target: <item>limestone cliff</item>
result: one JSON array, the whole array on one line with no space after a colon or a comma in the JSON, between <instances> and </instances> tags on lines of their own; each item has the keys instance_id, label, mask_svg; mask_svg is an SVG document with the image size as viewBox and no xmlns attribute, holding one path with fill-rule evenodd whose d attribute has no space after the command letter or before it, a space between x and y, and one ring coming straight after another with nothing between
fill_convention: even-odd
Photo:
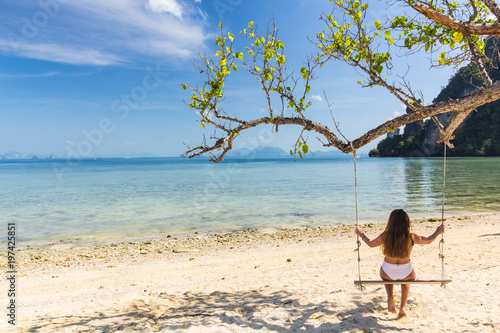
<instances>
[{"instance_id":1,"label":"limestone cliff","mask_svg":"<svg viewBox=\"0 0 500 333\"><path fill-rule=\"evenodd\" d=\"M434 122L431 122L425 135L423 146L423 153L428 156L439 154L439 146L437 142L440 138L440 134L439 130L437 126ZM445 126L446 126L456 112L450 112L442 114L436 116L439 121ZM469 85L465 85L459 93L457 97L465 96L471 94L479 88ZM475 112L471 112L464 121L457 129L462 128L474 113ZM440 96L438 96L435 101L438 101L444 99ZM452 80L450 80L450 84L452 84Z\"/></svg>"},{"instance_id":2,"label":"limestone cliff","mask_svg":"<svg viewBox=\"0 0 500 333\"><path fill-rule=\"evenodd\" d=\"M424 120L420 120L415 122L408 124L404 127L404 130L403 137L408 137L412 136L414 137L418 135L424 128ZM405 113L410 113L412 109L407 108Z\"/></svg>"}]
</instances>

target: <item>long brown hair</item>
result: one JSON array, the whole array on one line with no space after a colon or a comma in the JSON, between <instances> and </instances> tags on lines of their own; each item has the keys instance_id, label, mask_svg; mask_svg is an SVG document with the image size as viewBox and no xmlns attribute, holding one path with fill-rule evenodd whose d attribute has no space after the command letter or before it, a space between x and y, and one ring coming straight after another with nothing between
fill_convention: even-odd
<instances>
[{"instance_id":1,"label":"long brown hair","mask_svg":"<svg viewBox=\"0 0 500 333\"><path fill-rule=\"evenodd\" d=\"M410 255L412 248L412 237L410 232L411 224L408 214L402 209L397 209L392 211L389 217L388 222L382 237L382 251L385 256L389 257L405 259L410 257Z\"/></svg>"}]
</instances>

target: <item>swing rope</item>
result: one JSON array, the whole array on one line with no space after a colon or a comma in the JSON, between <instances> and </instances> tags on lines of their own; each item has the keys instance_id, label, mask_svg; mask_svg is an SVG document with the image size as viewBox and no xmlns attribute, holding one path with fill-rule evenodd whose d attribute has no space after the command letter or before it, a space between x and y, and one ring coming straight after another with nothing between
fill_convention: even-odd
<instances>
[{"instance_id":1,"label":"swing rope","mask_svg":"<svg viewBox=\"0 0 500 333\"><path fill-rule=\"evenodd\" d=\"M447 153L446 151L447 143L444 143L444 149L443 176L443 183L442 204L442 216L441 225L444 225L444 219L445 199L446 177L446 157ZM445 263L444 258L445 260L444 251L444 233L441 234L441 239L439 243L439 257L441 258L442 264L442 280L445 280ZM445 284L442 284L443 287L446 287Z\"/></svg>"},{"instance_id":2,"label":"swing rope","mask_svg":"<svg viewBox=\"0 0 500 333\"><path fill-rule=\"evenodd\" d=\"M358 259L358 281L354 282L360 290L364 290L365 288L363 284L422 284L440 283L445 289L447 283L451 282L451 280L445 278L444 245L444 234L441 234L441 239L439 243L439 256L442 261L442 280L429 280L403 281L379 281L361 281L361 259L360 252L361 242L358 235L357 238L357 248L356 248ZM350 145L353 153L355 190L355 203L356 223L356 227L359 227L358 216L358 207L357 184L356 154L356 152L351 141ZM446 148L447 144L445 141L444 148L443 183L442 206L442 214L441 225L444 225L445 194L446 182Z\"/></svg>"},{"instance_id":3,"label":"swing rope","mask_svg":"<svg viewBox=\"0 0 500 333\"><path fill-rule=\"evenodd\" d=\"M357 180L356 159L356 151L353 147L351 141L351 147L353 151L354 170L355 180L355 201L356 223L356 227L360 226L359 225L358 218L358 208L357 187ZM357 236L357 249L354 251L357 251L358 271L358 275L359 287L361 291L364 288L361 283L361 269L360 265L361 261L360 252L361 242L358 235Z\"/></svg>"}]
</instances>

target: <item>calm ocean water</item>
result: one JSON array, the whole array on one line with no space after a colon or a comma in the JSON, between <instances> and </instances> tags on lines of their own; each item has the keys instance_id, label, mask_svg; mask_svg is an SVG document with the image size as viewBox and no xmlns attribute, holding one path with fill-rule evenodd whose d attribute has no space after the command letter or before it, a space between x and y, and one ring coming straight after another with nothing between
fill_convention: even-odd
<instances>
[{"instance_id":1,"label":"calm ocean water","mask_svg":"<svg viewBox=\"0 0 500 333\"><path fill-rule=\"evenodd\" d=\"M355 223L353 162L348 159L308 159L295 162L290 159L232 159L216 165L200 159L192 160L177 158L138 158L134 159L93 159L77 161L55 160L0 160L0 194L3 223L15 222L18 228L17 239L27 241L48 242L64 238L92 240L110 237L156 237L166 233L174 235L213 232L251 227L262 229L314 225ZM439 217L441 210L443 159L362 158L357 160L358 181L359 217L361 222L384 222L392 209L401 207L407 210L412 218ZM446 215L500 211L500 158L449 158L447 162L446 201Z\"/></svg>"}]
</instances>

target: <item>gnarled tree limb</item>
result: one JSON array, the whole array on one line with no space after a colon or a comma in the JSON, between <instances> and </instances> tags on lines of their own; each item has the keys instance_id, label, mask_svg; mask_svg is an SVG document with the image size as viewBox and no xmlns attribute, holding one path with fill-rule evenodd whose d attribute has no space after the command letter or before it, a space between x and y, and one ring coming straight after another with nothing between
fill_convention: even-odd
<instances>
[{"instance_id":1,"label":"gnarled tree limb","mask_svg":"<svg viewBox=\"0 0 500 333\"><path fill-rule=\"evenodd\" d=\"M224 150L223 154L217 158L210 159L215 162L222 160L225 154L232 146L232 141L235 137L234 133L238 133L244 130L263 124L288 125L297 125L308 131L314 131L323 136L327 140L322 144L326 147L335 147L345 153L349 153L362 147L380 136L390 132L406 124L451 111L458 111L449 123L442 130L441 136L438 142L447 142L453 138L453 133L471 111L484 104L484 100L488 100L492 101L500 99L500 82L496 82L490 88L480 90L470 95L452 100L440 102L400 116L386 122L367 132L360 137L350 142L345 142L337 137L328 127L317 122L299 117L278 117L276 118L264 117L247 122L236 127L224 138L219 140L212 146L197 147L186 152L189 157L194 157L215 150L220 149ZM231 145L230 147L224 146L227 144Z\"/></svg>"},{"instance_id":2,"label":"gnarled tree limb","mask_svg":"<svg viewBox=\"0 0 500 333\"><path fill-rule=\"evenodd\" d=\"M459 32L463 34L470 35L489 35L500 36L500 23L487 23L477 24L466 22L459 21L444 14L435 10L429 8L423 5L412 5L411 7L418 12L432 20L449 28Z\"/></svg>"},{"instance_id":3,"label":"gnarled tree limb","mask_svg":"<svg viewBox=\"0 0 500 333\"><path fill-rule=\"evenodd\" d=\"M495 16L498 19L500 19L500 6L493 0L481 0L490 10Z\"/></svg>"},{"instance_id":4,"label":"gnarled tree limb","mask_svg":"<svg viewBox=\"0 0 500 333\"><path fill-rule=\"evenodd\" d=\"M186 156L193 157L207 153L211 155L210 161L222 161L225 155L233 146L233 142L242 131L264 124L271 124L277 129L279 125L293 125L301 127L302 131L296 144L301 141L305 147L305 141L301 134L305 131L314 131L325 139L320 140L325 147L335 147L346 153L351 153L379 137L402 126L431 117L437 122L441 135L438 142L444 142L451 147L454 132L472 110L500 98L500 82L492 82L484 62L484 42L478 35L500 36L500 23L472 23L488 17L488 9L473 2L467 10L456 9L456 5L444 1L448 10L448 17L424 1L408 6L441 26L433 30L433 22L422 22L421 18L395 17L391 24L393 30L385 30L379 21L374 21L374 27L369 28L365 21L368 5L357 2L338 2L334 4L344 12L344 21L339 25L333 14L321 16L329 27L317 35L320 54L309 58L305 66L301 68L299 78L288 75L283 43L277 38L277 29L273 26L264 37L257 35L253 21L242 34L250 40L250 46L245 48L249 60L243 58L243 53L233 51L233 36L229 33L216 38L216 43L220 48L215 55L220 57L216 61L202 56L202 66L197 68L206 75L207 81L202 87L188 86L193 91L190 106L199 112L201 125L210 124L216 128L210 144L205 142L195 148L187 147ZM339 60L365 74L365 82L358 82L370 87L377 86L383 87L413 111L384 122L352 141L338 137L329 127L308 118L307 108L312 104L309 94L314 70L331 59ZM466 60L475 63L482 78L482 87L469 95L427 105L416 97L403 78L403 85L387 83L387 75L392 69L390 47L396 45L391 32L401 29L400 41L404 40L406 49L419 48L420 43L425 44L425 51L433 50L434 44L450 45L452 51L461 49L459 63ZM223 92L228 75L236 70L238 58L249 74L256 78L266 96L268 116L247 121L232 114L221 113L220 104L224 97ZM481 0L495 16L500 17L500 7L493 0ZM435 115L456 111L449 123L441 125ZM446 52L439 54L439 65L447 65L451 63ZM281 101L281 115L272 104L277 100ZM469 13L469 22L457 20L453 17L464 17Z\"/></svg>"}]
</instances>

